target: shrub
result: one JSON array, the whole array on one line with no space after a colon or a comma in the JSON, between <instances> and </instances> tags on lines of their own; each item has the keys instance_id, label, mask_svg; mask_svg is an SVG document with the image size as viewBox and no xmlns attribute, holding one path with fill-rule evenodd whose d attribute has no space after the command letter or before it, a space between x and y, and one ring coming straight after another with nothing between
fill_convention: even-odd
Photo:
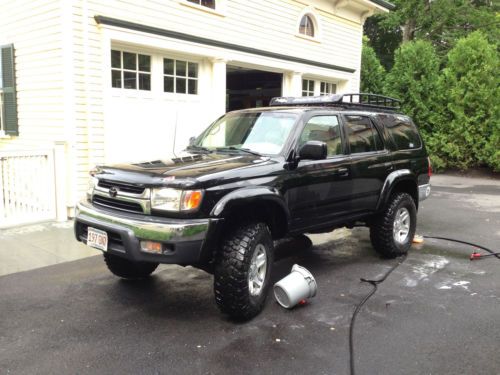
<instances>
[{"instance_id":1,"label":"shrub","mask_svg":"<svg viewBox=\"0 0 500 375\"><path fill-rule=\"evenodd\" d=\"M445 160L445 167L456 167L463 169L484 165L492 166L494 170L500 170L500 74L500 62L496 46L489 43L485 36L479 32L474 32L467 37L459 40L455 47L448 53L446 66L439 81L439 85L441 114L438 128L430 143L432 149L440 159Z\"/></svg>"}]
</instances>

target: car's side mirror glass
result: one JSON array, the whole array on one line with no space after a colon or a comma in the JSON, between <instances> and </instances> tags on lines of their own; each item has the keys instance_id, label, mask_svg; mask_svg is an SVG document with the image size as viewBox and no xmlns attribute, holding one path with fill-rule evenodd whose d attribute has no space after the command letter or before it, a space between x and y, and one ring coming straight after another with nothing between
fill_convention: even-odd
<instances>
[{"instance_id":1,"label":"car's side mirror glass","mask_svg":"<svg viewBox=\"0 0 500 375\"><path fill-rule=\"evenodd\" d=\"M299 151L299 158L302 160L318 160L325 159L327 155L327 146L325 142L317 141L308 141L303 145L302 145Z\"/></svg>"},{"instance_id":2,"label":"car's side mirror glass","mask_svg":"<svg viewBox=\"0 0 500 375\"><path fill-rule=\"evenodd\" d=\"M192 136L194 137L190 137L189 140L189 146L190 146L194 145L196 138L197 137Z\"/></svg>"}]
</instances>

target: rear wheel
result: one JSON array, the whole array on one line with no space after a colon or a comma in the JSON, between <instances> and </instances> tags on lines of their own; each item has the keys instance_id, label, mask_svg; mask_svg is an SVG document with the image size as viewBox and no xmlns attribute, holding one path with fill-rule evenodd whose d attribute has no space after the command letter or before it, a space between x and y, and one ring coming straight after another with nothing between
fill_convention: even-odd
<instances>
[{"instance_id":1,"label":"rear wheel","mask_svg":"<svg viewBox=\"0 0 500 375\"><path fill-rule=\"evenodd\" d=\"M243 225L234 231L224 239L220 250L217 254L214 275L214 289L216 302L220 310L233 318L245 320L252 318L260 312L264 305L270 284L270 277L273 261L273 242L268 227L263 223L253 223Z\"/></svg>"},{"instance_id":2,"label":"rear wheel","mask_svg":"<svg viewBox=\"0 0 500 375\"><path fill-rule=\"evenodd\" d=\"M407 253L411 246L415 232L416 226L416 206L411 196L406 193L397 193L391 196L383 212L377 216L370 228L370 236L372 244L375 250L384 257L389 258L393 258Z\"/></svg>"},{"instance_id":3,"label":"rear wheel","mask_svg":"<svg viewBox=\"0 0 500 375\"><path fill-rule=\"evenodd\" d=\"M128 260L108 253L104 253L104 259L106 264L108 268L113 274L122 278L129 279L141 279L145 278L149 276L155 271L158 266L158 263L142 262L137 262Z\"/></svg>"}]
</instances>

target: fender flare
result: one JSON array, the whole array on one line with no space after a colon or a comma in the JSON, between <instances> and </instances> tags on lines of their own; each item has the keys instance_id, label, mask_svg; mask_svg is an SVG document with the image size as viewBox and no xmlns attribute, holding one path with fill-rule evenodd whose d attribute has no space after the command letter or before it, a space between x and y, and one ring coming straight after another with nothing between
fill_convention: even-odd
<instances>
[{"instance_id":1,"label":"fender flare","mask_svg":"<svg viewBox=\"0 0 500 375\"><path fill-rule=\"evenodd\" d=\"M226 213L236 205L244 204L245 205L263 201L272 202L278 205L283 211L286 217L286 225L288 226L290 219L290 213L287 205L283 197L276 188L274 188L263 186L255 186L251 187L247 187L235 190L227 194L218 201L213 208L210 214L211 217L218 218L223 218Z\"/></svg>"},{"instance_id":2,"label":"fender flare","mask_svg":"<svg viewBox=\"0 0 500 375\"><path fill-rule=\"evenodd\" d=\"M418 185L416 182L416 178L414 174L408 169L402 169L391 172L386 178L380 193L378 203L377 201L376 211L379 212L385 205L391 194L394 187L398 182L403 181L410 181L415 182L418 190Z\"/></svg>"}]
</instances>

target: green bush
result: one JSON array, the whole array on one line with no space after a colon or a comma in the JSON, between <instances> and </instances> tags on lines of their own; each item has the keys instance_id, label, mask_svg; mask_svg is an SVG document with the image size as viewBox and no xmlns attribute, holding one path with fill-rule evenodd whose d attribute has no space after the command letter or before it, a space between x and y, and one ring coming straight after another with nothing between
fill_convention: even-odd
<instances>
[{"instance_id":1,"label":"green bush","mask_svg":"<svg viewBox=\"0 0 500 375\"><path fill-rule=\"evenodd\" d=\"M496 46L489 43L485 36L479 32L474 32L467 37L459 40L455 47L448 53L446 66L442 73L438 84L440 112L435 119L437 125L429 144L435 156L443 161L443 167L456 167L463 169L485 165L489 166L496 170L500 170L500 74L500 62Z\"/></svg>"},{"instance_id":2,"label":"green bush","mask_svg":"<svg viewBox=\"0 0 500 375\"><path fill-rule=\"evenodd\" d=\"M363 41L362 53L361 70L361 92L370 93L382 94L383 92L386 72L384 68L381 64L373 48L368 45L368 38L364 36Z\"/></svg>"},{"instance_id":3,"label":"green bush","mask_svg":"<svg viewBox=\"0 0 500 375\"><path fill-rule=\"evenodd\" d=\"M386 79L385 92L390 96L403 100L402 111L412 117L421 130L426 140L433 131L434 114L436 109L436 100L438 96L437 90L437 86L439 74L439 59L434 48L430 42L422 41L418 41L405 43L396 51L394 66L387 75Z\"/></svg>"}]
</instances>

